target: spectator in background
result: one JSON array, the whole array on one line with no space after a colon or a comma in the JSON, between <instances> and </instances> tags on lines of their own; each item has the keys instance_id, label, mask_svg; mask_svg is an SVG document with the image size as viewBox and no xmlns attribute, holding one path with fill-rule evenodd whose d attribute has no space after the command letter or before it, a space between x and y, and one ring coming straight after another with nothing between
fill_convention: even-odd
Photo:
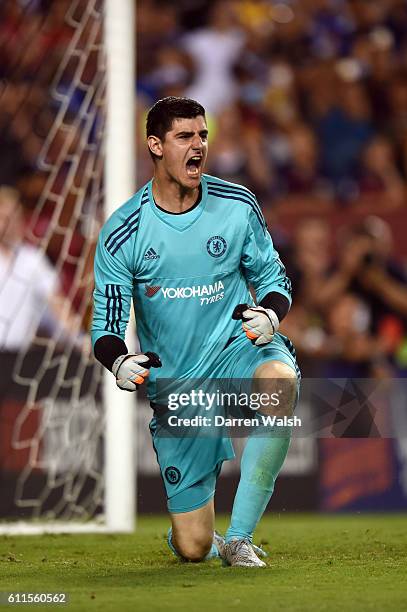
<instances>
[{"instance_id":1,"label":"spectator in background","mask_svg":"<svg viewBox=\"0 0 407 612\"><path fill-rule=\"evenodd\" d=\"M0 148L0 184L16 184L22 176L26 175L36 168L42 144L42 140L38 132L42 122L40 117L46 97L43 88L36 86L29 86L24 80L14 82L6 82L0 86L0 140L2 144Z\"/></svg>"},{"instance_id":2,"label":"spectator in background","mask_svg":"<svg viewBox=\"0 0 407 612\"><path fill-rule=\"evenodd\" d=\"M398 261L394 258L392 233L389 225L378 217L370 216L360 226L355 228L349 239L354 244L366 244L366 252L359 262L356 272L353 277L350 286L353 291L369 304L371 315L371 323L370 328L373 334L382 340L393 365L397 370L399 375L407 375L407 275Z\"/></svg>"},{"instance_id":3,"label":"spectator in background","mask_svg":"<svg viewBox=\"0 0 407 612\"><path fill-rule=\"evenodd\" d=\"M237 105L232 105L219 114L213 128L214 133L208 165L209 172L216 175L220 175L227 180L240 183L244 182L246 186L256 191L260 196L269 192L273 175L272 168L269 164L264 153L265 149L264 136L260 129L260 125L256 122L242 123L241 111Z\"/></svg>"},{"instance_id":4,"label":"spectator in background","mask_svg":"<svg viewBox=\"0 0 407 612\"><path fill-rule=\"evenodd\" d=\"M312 130L304 124L296 124L289 130L288 135L289 158L287 163L280 173L280 183L284 200L283 207L291 206L296 213L301 210L309 212L319 213L327 207L332 196L332 190L328 181L322 177L320 170L320 160L318 143Z\"/></svg>"},{"instance_id":5,"label":"spectator in background","mask_svg":"<svg viewBox=\"0 0 407 612\"><path fill-rule=\"evenodd\" d=\"M192 58L195 64L195 75L192 83L186 90L185 95L200 102L207 110L209 114L217 114L236 100L237 88L233 73L233 69L239 57L245 42L245 35L243 30L238 27L234 2L230 0L217 0L210 9L209 22L207 26L187 34L182 39L183 46Z\"/></svg>"},{"instance_id":6,"label":"spectator in background","mask_svg":"<svg viewBox=\"0 0 407 612\"><path fill-rule=\"evenodd\" d=\"M389 225L378 217L370 216L361 224L351 229L340 247L341 257L336 270L327 278L316 300L321 307L334 305L339 295L349 289L370 303L372 313L372 331L377 334L383 314L395 313L402 318L407 317L407 279L404 271L392 255L392 235Z\"/></svg>"},{"instance_id":7,"label":"spectator in background","mask_svg":"<svg viewBox=\"0 0 407 612\"><path fill-rule=\"evenodd\" d=\"M319 308L318 297L321 288L333 267L332 239L329 225L323 219L315 217L304 220L297 228L294 238L292 252L288 265L289 275L293 282L293 288L296 302L314 308Z\"/></svg>"},{"instance_id":8,"label":"spectator in background","mask_svg":"<svg viewBox=\"0 0 407 612\"><path fill-rule=\"evenodd\" d=\"M358 205L363 206L366 210L371 212L375 209L379 212L383 212L397 208L404 204L406 195L404 183L397 167L394 155L394 151L389 140L382 136L376 136L367 145L362 155L361 165L358 174L357 188L358 196Z\"/></svg>"},{"instance_id":9,"label":"spectator in background","mask_svg":"<svg viewBox=\"0 0 407 612\"><path fill-rule=\"evenodd\" d=\"M49 334L54 332L63 340L82 345L80 330L80 319L70 311L69 303L60 292L56 272L40 250L24 242L24 222L23 211L17 191L9 187L0 186L0 351L17 351L28 348L40 326Z\"/></svg>"},{"instance_id":10,"label":"spectator in background","mask_svg":"<svg viewBox=\"0 0 407 612\"><path fill-rule=\"evenodd\" d=\"M297 259L301 270L308 270L306 295L311 308L329 319L344 294L351 293L365 304L369 324L365 331L380 341L381 354L385 356L401 376L407 369L407 277L403 269L392 255L392 238L390 226L378 217L370 216L360 225L353 228L346 236L339 250L340 256L334 269L321 265L319 269L304 265L303 261Z\"/></svg>"},{"instance_id":11,"label":"spectator in background","mask_svg":"<svg viewBox=\"0 0 407 612\"><path fill-rule=\"evenodd\" d=\"M341 199L348 200L353 194L352 184L349 179L353 177L359 156L373 133L370 104L362 84L357 82L349 83L344 82L340 84L339 103L330 108L328 112L317 120L316 127L321 144L321 157L324 174L336 187L337 196Z\"/></svg>"},{"instance_id":12,"label":"spectator in background","mask_svg":"<svg viewBox=\"0 0 407 612\"><path fill-rule=\"evenodd\" d=\"M402 268L392 256L392 238L389 226L379 218L371 216L359 226L354 227L345 237L339 248L337 261L333 258L331 237L328 225L323 220L311 219L301 224L297 231L288 272L292 279L295 297L293 309L285 319L283 333L289 333L298 346L299 354L313 359L311 373L322 372L325 360L338 359L362 364L365 359L364 368L369 367L371 375L379 362L390 364L400 375L404 375L407 365L407 278ZM355 339L361 336L354 346L349 342L345 342L346 334L342 332L347 316L349 326L355 325Z\"/></svg>"},{"instance_id":13,"label":"spectator in background","mask_svg":"<svg viewBox=\"0 0 407 612\"><path fill-rule=\"evenodd\" d=\"M395 61L394 37L390 30L382 26L372 31L368 34L363 34L360 39L362 44L365 45L365 58L359 60L364 63L364 70L366 73L366 88L370 98L372 106L372 110L375 126L381 132L385 131L390 112L388 94L388 90L396 76L399 69L399 65L397 60ZM355 45L353 53L357 58L357 50Z\"/></svg>"},{"instance_id":14,"label":"spectator in background","mask_svg":"<svg viewBox=\"0 0 407 612\"><path fill-rule=\"evenodd\" d=\"M293 290L293 305L282 325L282 333L289 335L295 340L298 353L301 360L303 376L319 376L321 364L333 350L327 334L325 321L327 313L321 306L318 300L319 294L334 265L332 250L332 239L329 226L326 221L319 218L309 218L298 226L292 244L291 252L284 255L287 266L288 275L291 279Z\"/></svg>"},{"instance_id":15,"label":"spectator in background","mask_svg":"<svg viewBox=\"0 0 407 612\"><path fill-rule=\"evenodd\" d=\"M136 55L138 82L139 90L148 95L155 95L149 89L145 82L145 78L157 67L156 60L157 55L163 47L173 46L180 34L179 19L179 8L176 3L165 2L158 0L146 0L136 3L137 10L136 29L136 40L137 48Z\"/></svg>"},{"instance_id":16,"label":"spectator in background","mask_svg":"<svg viewBox=\"0 0 407 612\"><path fill-rule=\"evenodd\" d=\"M144 86L151 94L153 98L158 99L169 96L181 96L191 79L192 67L192 63L189 57L177 46L164 46L156 53L156 66L152 72L147 76L144 82Z\"/></svg>"},{"instance_id":17,"label":"spectator in background","mask_svg":"<svg viewBox=\"0 0 407 612\"><path fill-rule=\"evenodd\" d=\"M328 310L327 325L327 337L325 341L326 349L325 359L320 362L320 376L324 378L334 377L343 378L367 378L375 374L374 367L377 363L382 365L385 357L385 345L381 338L369 332L369 324L370 318L369 309L365 302L352 293L344 293L338 297L337 303Z\"/></svg>"},{"instance_id":18,"label":"spectator in background","mask_svg":"<svg viewBox=\"0 0 407 612\"><path fill-rule=\"evenodd\" d=\"M403 146L403 143L407 137L407 75L405 70L404 73L401 73L389 84L388 93L389 113L386 118L386 130L390 137L397 146ZM404 179L407 175L407 169L405 166L404 171Z\"/></svg>"},{"instance_id":19,"label":"spectator in background","mask_svg":"<svg viewBox=\"0 0 407 612\"><path fill-rule=\"evenodd\" d=\"M232 182L244 183L247 168L248 160L247 150L242 145L242 136L244 139L244 129L242 134L240 112L235 104L225 109L218 116L211 145L211 151L208 162L208 169L210 174L219 175Z\"/></svg>"}]
</instances>

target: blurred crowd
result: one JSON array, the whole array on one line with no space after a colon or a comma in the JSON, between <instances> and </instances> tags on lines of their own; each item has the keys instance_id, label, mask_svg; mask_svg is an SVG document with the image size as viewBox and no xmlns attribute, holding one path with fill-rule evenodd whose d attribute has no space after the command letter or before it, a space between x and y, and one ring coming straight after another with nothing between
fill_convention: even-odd
<instances>
[{"instance_id":1,"label":"blurred crowd","mask_svg":"<svg viewBox=\"0 0 407 612\"><path fill-rule=\"evenodd\" d=\"M407 6L404 0L227 0L169 3L156 0L139 2L138 29L138 94L141 107L169 94L186 95L198 99L206 108L211 119L212 143L208 171L252 187L266 206L305 207L318 212L329 206L376 206L378 212L403 206L406 202L407 150Z\"/></svg>"},{"instance_id":2,"label":"blurred crowd","mask_svg":"<svg viewBox=\"0 0 407 612\"><path fill-rule=\"evenodd\" d=\"M200 101L207 109L211 143L207 172L247 185L256 193L262 205L274 239L294 285L294 305L283 327L296 345L304 374L315 376L372 376L403 375L407 368L407 295L406 274L391 216L407 223L407 206L407 2L401 0L137 0L137 178L139 186L151 177L151 163L144 141L145 112L156 99L169 95L186 95ZM73 33L65 18L72 0L3 0L0 6L0 184L19 189L27 214L36 209L47 177L39 160L41 148L58 112L56 97L50 95L51 85ZM70 86L76 67L67 65L64 91L70 91L70 111L73 117L82 103L80 88L71 93ZM71 239L70 252L80 259L86 230L78 221ZM74 197L69 192L58 222L60 227L72 227ZM47 153L56 161L70 131L59 131ZM49 243L48 256L56 262L62 248L57 234ZM96 65L90 56L81 79L85 84L95 78ZM53 191L60 194L70 169L62 164ZM45 233L50 215L45 208L36 231ZM332 215L341 216L341 227L330 222ZM289 230L282 219L289 214Z\"/></svg>"},{"instance_id":3,"label":"blurred crowd","mask_svg":"<svg viewBox=\"0 0 407 612\"><path fill-rule=\"evenodd\" d=\"M14 334L9 318L2 312L0 316L0 349L25 347L35 334L34 322L42 311L40 326L45 334L55 333L54 318L62 326L64 343L68 332L75 336L89 324L92 283L92 266L96 229L101 223L103 212L103 158L99 128L103 123L103 76L99 70L102 45L102 19L97 0L75 3L70 0L3 0L0 4L0 194L0 270L12 277L18 276L16 264L27 243L31 243L31 258L37 261L37 270L31 265L31 275L27 273L26 295L32 309L21 326L27 333ZM33 287L34 279L44 271L49 263L53 264L56 282L48 284L52 289L36 295ZM0 300L11 305L9 283L1 283ZM11 230L11 221L17 222L20 227L17 233ZM14 310L14 317L21 317L21 306ZM13 209L16 215L14 220L9 215ZM27 326L31 318L30 333Z\"/></svg>"},{"instance_id":4,"label":"blurred crowd","mask_svg":"<svg viewBox=\"0 0 407 612\"><path fill-rule=\"evenodd\" d=\"M300 361L304 375L309 377L370 378L405 377L407 369L407 274L394 252L394 244L390 225L375 215L369 215L359 224L344 228L337 237L338 244L336 254L332 249L333 239L332 230L326 220L315 218L304 220L297 228L294 240L281 252L294 288L292 309L283 323L282 330L290 336L300 356Z\"/></svg>"}]
</instances>

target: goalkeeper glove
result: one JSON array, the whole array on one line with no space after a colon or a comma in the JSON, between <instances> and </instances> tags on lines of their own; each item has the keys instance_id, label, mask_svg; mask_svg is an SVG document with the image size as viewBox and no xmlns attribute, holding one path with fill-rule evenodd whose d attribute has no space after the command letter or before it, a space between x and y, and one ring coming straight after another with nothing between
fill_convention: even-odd
<instances>
[{"instance_id":1,"label":"goalkeeper glove","mask_svg":"<svg viewBox=\"0 0 407 612\"><path fill-rule=\"evenodd\" d=\"M143 384L145 380L149 375L149 369L152 367L162 367L161 361L157 354L152 352L145 352L147 353L127 354L119 356L114 362L112 366L112 371L116 378L116 383L119 388L131 392L136 390L138 385Z\"/></svg>"},{"instance_id":2,"label":"goalkeeper glove","mask_svg":"<svg viewBox=\"0 0 407 612\"><path fill-rule=\"evenodd\" d=\"M247 304L238 304L235 308L231 317L236 320L242 320L242 326L248 338L257 346L268 344L273 340L274 335L277 331L279 326L279 320L274 310L265 308L261 306L251 306Z\"/></svg>"}]
</instances>

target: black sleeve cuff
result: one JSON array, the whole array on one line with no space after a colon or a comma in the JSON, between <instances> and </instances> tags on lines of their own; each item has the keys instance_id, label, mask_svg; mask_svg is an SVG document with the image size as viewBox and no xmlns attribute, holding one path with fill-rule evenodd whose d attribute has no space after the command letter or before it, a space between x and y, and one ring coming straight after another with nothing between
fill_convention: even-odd
<instances>
[{"instance_id":1,"label":"black sleeve cuff","mask_svg":"<svg viewBox=\"0 0 407 612\"><path fill-rule=\"evenodd\" d=\"M264 308L271 309L275 312L280 322L285 317L289 310L290 306L289 300L282 294L278 292L270 292L260 301L259 305Z\"/></svg>"},{"instance_id":2,"label":"black sleeve cuff","mask_svg":"<svg viewBox=\"0 0 407 612\"><path fill-rule=\"evenodd\" d=\"M129 353L127 347L124 341L119 337L111 335L106 335L99 338L94 345L94 354L97 360L109 370L111 371L114 361L121 355Z\"/></svg>"}]
</instances>

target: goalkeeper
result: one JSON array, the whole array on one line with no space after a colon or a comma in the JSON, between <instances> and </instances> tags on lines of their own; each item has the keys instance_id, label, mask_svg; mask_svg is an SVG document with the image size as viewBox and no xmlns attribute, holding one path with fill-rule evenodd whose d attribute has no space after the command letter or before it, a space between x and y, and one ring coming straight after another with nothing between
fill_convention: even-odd
<instances>
[{"instance_id":1,"label":"goalkeeper","mask_svg":"<svg viewBox=\"0 0 407 612\"><path fill-rule=\"evenodd\" d=\"M251 379L257 391L269 394L280 393L279 406L263 406L258 412L263 415L291 416L296 401L299 377L294 350L290 341L278 332L279 324L289 310L291 299L290 283L273 244L255 196L245 187L203 174L208 149L205 110L198 102L185 98L170 97L159 101L150 109L147 119L147 142L154 164L154 177L109 218L100 234L95 260L94 314L92 334L95 357L114 374L119 388L132 392L148 378L147 389L154 412L150 429L165 487L172 526L167 540L174 553L187 560L200 561L218 554L231 566L264 567L263 552L252 544L253 533L272 495L275 481L286 457L290 440L289 431L277 437L270 431L249 435L242 457L240 481L235 496L230 524L224 540L214 532L214 497L216 482L223 461L234 457L231 440L226 436L160 436L160 424L168 411L157 383L164 379L176 380L179 388L190 379ZM132 300L134 304L141 354L129 354L124 339ZM256 305L248 287L254 288Z\"/></svg>"}]
</instances>

